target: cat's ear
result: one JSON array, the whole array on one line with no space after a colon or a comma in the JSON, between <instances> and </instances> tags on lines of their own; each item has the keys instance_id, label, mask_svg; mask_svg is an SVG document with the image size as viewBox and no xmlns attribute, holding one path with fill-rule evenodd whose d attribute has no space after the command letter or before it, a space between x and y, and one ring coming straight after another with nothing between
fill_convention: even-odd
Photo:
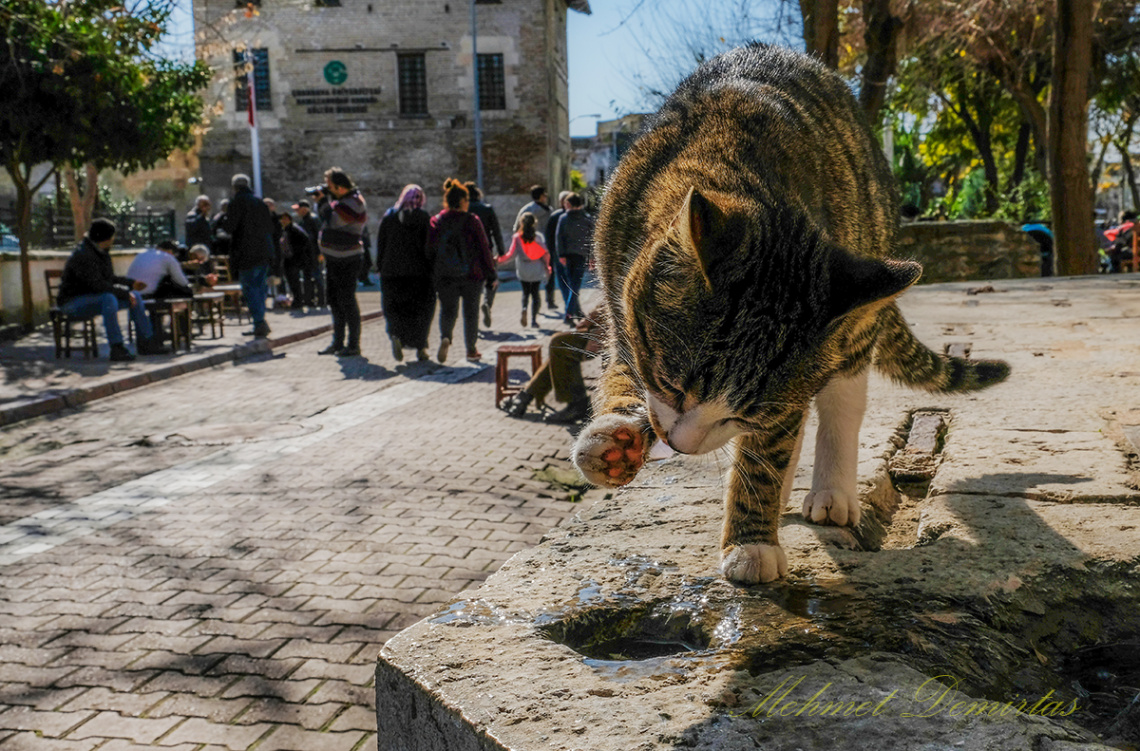
<instances>
[{"instance_id":1,"label":"cat's ear","mask_svg":"<svg viewBox=\"0 0 1140 751\"><path fill-rule=\"evenodd\" d=\"M695 188L691 187L680 210L671 225L679 234L682 241L691 247L700 264L705 279L711 289L712 269L723 259L728 257L742 241L743 233L740 223L730 218L717 206Z\"/></svg>"},{"instance_id":2,"label":"cat's ear","mask_svg":"<svg viewBox=\"0 0 1140 751\"><path fill-rule=\"evenodd\" d=\"M915 283L921 275L922 267L919 263L911 261L881 260L856 256L841 248L831 248L829 259L829 305L833 317L839 317L859 307L896 296Z\"/></svg>"}]
</instances>

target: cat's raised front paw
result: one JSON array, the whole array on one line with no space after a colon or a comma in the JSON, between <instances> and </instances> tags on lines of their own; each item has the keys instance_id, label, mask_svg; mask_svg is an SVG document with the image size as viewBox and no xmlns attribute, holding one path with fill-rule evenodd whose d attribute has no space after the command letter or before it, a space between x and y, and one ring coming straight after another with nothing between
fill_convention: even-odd
<instances>
[{"instance_id":1,"label":"cat's raised front paw","mask_svg":"<svg viewBox=\"0 0 1140 751\"><path fill-rule=\"evenodd\" d=\"M820 524L830 523L840 526L857 526L860 520L861 512L857 493L846 492L833 488L820 491L813 490L806 496L803 507L803 515L805 519Z\"/></svg>"},{"instance_id":2,"label":"cat's raised front paw","mask_svg":"<svg viewBox=\"0 0 1140 751\"><path fill-rule=\"evenodd\" d=\"M580 434L574 446L573 457L575 463L588 481L596 485L608 487L617 487L630 483L644 464L648 443L643 431L647 426L645 419L612 413L600 416L589 423Z\"/></svg>"},{"instance_id":3,"label":"cat's raised front paw","mask_svg":"<svg viewBox=\"0 0 1140 751\"><path fill-rule=\"evenodd\" d=\"M742 584L766 583L785 576L788 571L787 558L781 546L762 544L731 545L722 552L721 572L728 580Z\"/></svg>"}]
</instances>

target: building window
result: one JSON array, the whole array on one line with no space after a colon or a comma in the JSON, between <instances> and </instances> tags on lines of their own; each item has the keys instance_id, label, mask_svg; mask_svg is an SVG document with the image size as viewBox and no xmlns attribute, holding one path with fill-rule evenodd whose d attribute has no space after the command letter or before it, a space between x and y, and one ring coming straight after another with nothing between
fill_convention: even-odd
<instances>
[{"instance_id":1,"label":"building window","mask_svg":"<svg viewBox=\"0 0 1140 751\"><path fill-rule=\"evenodd\" d=\"M428 114L427 101L426 72L425 56L422 52L414 54L401 54L397 56L398 66L399 111L401 115L415 116Z\"/></svg>"},{"instance_id":2,"label":"building window","mask_svg":"<svg viewBox=\"0 0 1140 751\"><path fill-rule=\"evenodd\" d=\"M254 88L256 107L258 111L272 109L269 75L269 65L267 48L258 48L249 50L253 54L254 70ZM244 70L246 60L244 51L233 50L233 59L236 73L235 80L235 111L245 112L248 107L248 78Z\"/></svg>"},{"instance_id":3,"label":"building window","mask_svg":"<svg viewBox=\"0 0 1140 751\"><path fill-rule=\"evenodd\" d=\"M506 110L506 93L503 54L499 53L478 55L478 77L480 110Z\"/></svg>"},{"instance_id":4,"label":"building window","mask_svg":"<svg viewBox=\"0 0 1140 751\"><path fill-rule=\"evenodd\" d=\"M475 0L475 4L501 4L502 0Z\"/></svg>"}]
</instances>

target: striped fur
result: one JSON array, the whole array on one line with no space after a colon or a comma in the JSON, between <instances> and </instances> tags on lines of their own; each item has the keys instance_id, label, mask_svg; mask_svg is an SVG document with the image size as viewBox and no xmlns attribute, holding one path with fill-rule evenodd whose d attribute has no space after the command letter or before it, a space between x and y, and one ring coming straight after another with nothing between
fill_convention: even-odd
<instances>
[{"instance_id":1,"label":"striped fur","mask_svg":"<svg viewBox=\"0 0 1140 751\"><path fill-rule=\"evenodd\" d=\"M787 571L777 528L809 404L832 380L839 384L821 417L843 427L822 430L816 456L829 457L836 469L818 468L804 514L814 521L850 525L859 521L853 464L866 389L865 370L873 364L896 380L935 391L969 390L1002 380L1008 371L1002 363L973 363L936 356L913 337L893 302L922 272L918 264L889 260L896 246L898 203L890 171L844 81L813 60L786 50L756 44L722 55L699 68L668 100L623 159L608 186L594 241L611 327L603 373L595 399L595 416L575 445L575 461L590 481L612 487L632 481L658 437L682 453L705 453L734 443L734 457L727 484L722 569L729 579L746 583L771 580Z\"/></svg>"}]
</instances>

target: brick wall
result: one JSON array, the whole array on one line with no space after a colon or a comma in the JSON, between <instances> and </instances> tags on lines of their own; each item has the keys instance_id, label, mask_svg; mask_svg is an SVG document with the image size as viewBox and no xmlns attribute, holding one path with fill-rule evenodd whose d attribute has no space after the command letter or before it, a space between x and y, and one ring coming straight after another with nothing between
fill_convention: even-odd
<instances>
[{"instance_id":1,"label":"brick wall","mask_svg":"<svg viewBox=\"0 0 1140 751\"><path fill-rule=\"evenodd\" d=\"M1017 227L1003 221L956 221L952 222L921 222L906 224L901 226L898 257L919 261L923 266L923 273L920 283L931 283L993 279L1027 278L1040 276L1040 255L1037 243Z\"/></svg>"}]
</instances>

